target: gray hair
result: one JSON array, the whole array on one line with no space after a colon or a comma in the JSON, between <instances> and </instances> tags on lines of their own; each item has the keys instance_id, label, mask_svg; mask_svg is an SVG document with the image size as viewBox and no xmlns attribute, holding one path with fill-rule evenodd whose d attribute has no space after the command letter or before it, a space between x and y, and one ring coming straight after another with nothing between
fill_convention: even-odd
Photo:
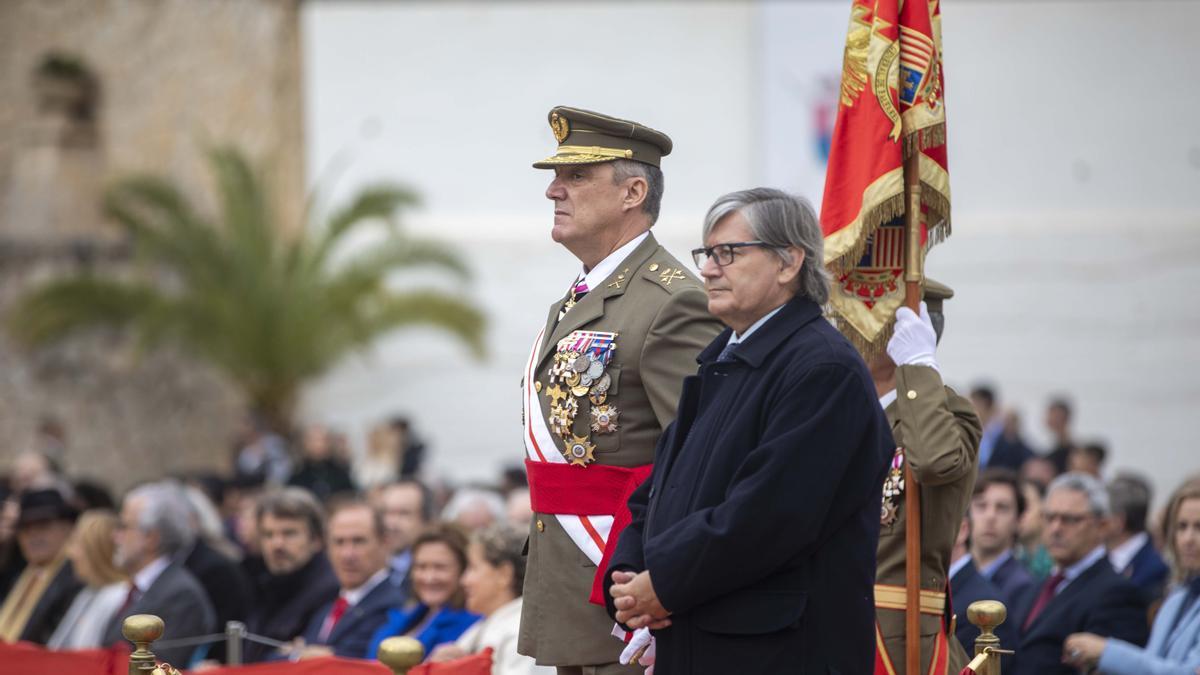
<instances>
[{"instance_id":1,"label":"gray hair","mask_svg":"<svg viewBox=\"0 0 1200 675\"><path fill-rule=\"evenodd\" d=\"M1131 534L1135 534L1145 531L1147 518L1152 497L1152 491L1148 481L1141 477L1130 473L1123 473L1112 480L1108 486L1109 496L1113 512L1123 516L1125 531Z\"/></svg>"},{"instance_id":2,"label":"gray hair","mask_svg":"<svg viewBox=\"0 0 1200 675\"><path fill-rule=\"evenodd\" d=\"M513 584L511 589L515 597L521 597L526 567L526 557L524 553L525 544L529 533L506 523L501 523L484 528L473 535L472 542L480 546L485 560L493 567L499 568L507 562L513 569Z\"/></svg>"},{"instance_id":3,"label":"gray hair","mask_svg":"<svg viewBox=\"0 0 1200 675\"><path fill-rule=\"evenodd\" d=\"M1071 490L1082 494L1086 496L1092 514L1101 517L1107 517L1111 515L1111 506L1108 492L1100 480L1088 474L1080 472L1071 472L1059 476L1048 486L1046 494L1049 495L1057 490Z\"/></svg>"},{"instance_id":4,"label":"gray hair","mask_svg":"<svg viewBox=\"0 0 1200 675\"><path fill-rule=\"evenodd\" d=\"M629 178L636 177L643 178L647 183L647 194L642 206L643 212L647 214L651 225L657 221L665 188L664 176L660 168L649 164L629 159L617 159L612 162L614 183L618 184Z\"/></svg>"},{"instance_id":5,"label":"gray hair","mask_svg":"<svg viewBox=\"0 0 1200 675\"><path fill-rule=\"evenodd\" d=\"M793 263L792 255L786 248L795 246L804 252L804 259L797 280L797 292L822 306L828 302L830 289L830 275L823 264L823 236L816 213L808 200L773 188L755 188L730 193L718 198L706 215L701 238L706 241L715 225L731 213L740 212L747 221L755 238L769 245L785 264Z\"/></svg>"},{"instance_id":6,"label":"gray hair","mask_svg":"<svg viewBox=\"0 0 1200 675\"><path fill-rule=\"evenodd\" d=\"M138 527L144 532L153 531L158 533L160 542L158 553L172 557L190 547L195 541L196 533L191 522L191 508L179 484L167 481L142 485L133 489L126 496L125 500L138 499L143 502L139 517Z\"/></svg>"}]
</instances>

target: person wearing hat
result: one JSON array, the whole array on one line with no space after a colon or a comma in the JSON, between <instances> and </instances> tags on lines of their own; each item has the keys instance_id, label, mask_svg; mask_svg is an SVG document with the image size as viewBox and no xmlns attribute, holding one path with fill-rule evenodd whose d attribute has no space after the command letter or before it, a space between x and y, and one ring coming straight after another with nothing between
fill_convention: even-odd
<instances>
[{"instance_id":1,"label":"person wearing hat","mask_svg":"<svg viewBox=\"0 0 1200 675\"><path fill-rule=\"evenodd\" d=\"M580 261L582 270L562 288L535 340L523 374L523 418L532 511L518 651L564 674L641 672L618 663L624 643L612 637L613 623L604 609L600 573L629 514L625 506L628 495L648 475L657 438L674 418L684 377L695 372L697 355L722 329L707 310L707 297L694 273L657 243L650 230L658 217L664 186L660 160L673 150L670 137L645 125L561 105L549 111L549 124L559 145L555 154L533 165L554 172L545 194L554 204L551 237Z\"/></svg>"},{"instance_id":2,"label":"person wearing hat","mask_svg":"<svg viewBox=\"0 0 1200 675\"><path fill-rule=\"evenodd\" d=\"M971 499L976 473L981 424L968 400L943 383L935 352L944 327L943 303L953 295L952 289L927 277L919 314L904 306L897 310L894 330L885 351L869 359L870 372L897 446L883 489L875 591L877 627L883 649L878 649L875 673L903 674L906 667L906 520L904 491L913 487L903 482L905 462L910 466L920 492L921 516L921 673L956 673L967 664L966 652L954 637L953 615L948 590L949 569L954 544Z\"/></svg>"},{"instance_id":3,"label":"person wearing hat","mask_svg":"<svg viewBox=\"0 0 1200 675\"><path fill-rule=\"evenodd\" d=\"M18 545L28 564L0 607L0 640L6 642L27 641L45 645L82 587L66 557L66 545L78 513L58 489L32 489L21 494L20 511L16 525Z\"/></svg>"}]
</instances>

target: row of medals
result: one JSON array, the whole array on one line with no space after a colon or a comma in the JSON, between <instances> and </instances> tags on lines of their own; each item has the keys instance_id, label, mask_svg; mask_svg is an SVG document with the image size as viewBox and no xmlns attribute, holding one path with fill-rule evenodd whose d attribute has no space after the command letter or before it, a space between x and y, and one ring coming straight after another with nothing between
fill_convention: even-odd
<instances>
[{"instance_id":1,"label":"row of medals","mask_svg":"<svg viewBox=\"0 0 1200 675\"><path fill-rule=\"evenodd\" d=\"M589 353L581 353L574 351L559 351L554 356L549 375L550 386L546 391L551 403L549 421L551 430L562 438L564 445L563 454L571 464L585 466L594 461L595 446L588 435L581 436L574 434L573 427L579 408L579 401L586 397L591 404L590 415L590 429L599 435L616 432L619 413L615 405L605 403L611 384L611 377L605 370L606 365L602 357Z\"/></svg>"},{"instance_id":2,"label":"row of medals","mask_svg":"<svg viewBox=\"0 0 1200 675\"><path fill-rule=\"evenodd\" d=\"M882 526L890 526L895 523L898 517L899 497L903 494L905 486L903 469L905 458L903 448L897 448L895 452L887 474L883 483L880 521Z\"/></svg>"}]
</instances>

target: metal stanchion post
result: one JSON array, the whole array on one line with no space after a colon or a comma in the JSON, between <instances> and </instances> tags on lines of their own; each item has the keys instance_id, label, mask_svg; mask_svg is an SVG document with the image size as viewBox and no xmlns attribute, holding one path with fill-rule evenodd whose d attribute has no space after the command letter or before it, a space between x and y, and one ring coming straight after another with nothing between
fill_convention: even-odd
<instances>
[{"instance_id":1,"label":"metal stanchion post","mask_svg":"<svg viewBox=\"0 0 1200 675\"><path fill-rule=\"evenodd\" d=\"M243 641L246 635L246 627L244 623L237 621L228 621L225 626L226 642L226 661L227 665L232 666L242 665L243 661Z\"/></svg>"}]
</instances>

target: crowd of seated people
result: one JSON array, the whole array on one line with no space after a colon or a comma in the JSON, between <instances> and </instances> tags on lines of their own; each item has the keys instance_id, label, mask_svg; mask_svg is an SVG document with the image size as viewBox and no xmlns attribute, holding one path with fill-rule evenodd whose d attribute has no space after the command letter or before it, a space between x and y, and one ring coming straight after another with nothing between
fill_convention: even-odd
<instances>
[{"instance_id":1,"label":"crowd of seated people","mask_svg":"<svg viewBox=\"0 0 1200 675\"><path fill-rule=\"evenodd\" d=\"M100 484L69 480L55 460L37 453L20 453L9 466L0 487L0 641L30 642L61 650L103 648L122 643L121 622L131 614L150 613L165 618L167 640L222 632L227 621L242 621L249 636L241 652L245 663L320 657L374 658L384 638L407 635L421 642L430 662L444 662L491 650L494 674L509 675L550 674L516 651L530 507L521 471L507 471L491 486L470 485L455 489L417 479L420 465L407 451L425 452L400 419L372 430L369 453L351 460L343 436L318 425L298 433L295 453L285 438L256 423L246 424L228 474L180 476L136 484L115 500ZM975 599L1000 599L1010 611L998 634L1017 654L1005 658L1005 673L1196 673L1200 661L1200 478L1186 482L1157 511L1148 481L1126 471L1103 483L1104 446L1077 444L1070 431L1070 404L1056 399L1046 416L1056 447L1041 455L1024 442L1015 416L1000 409L994 389L980 388L973 397L985 422L985 453L948 573L959 639L970 652L978 632L966 619L966 607ZM157 655L175 665L202 671L227 661L222 640L199 646L165 646Z\"/></svg>"}]
</instances>

